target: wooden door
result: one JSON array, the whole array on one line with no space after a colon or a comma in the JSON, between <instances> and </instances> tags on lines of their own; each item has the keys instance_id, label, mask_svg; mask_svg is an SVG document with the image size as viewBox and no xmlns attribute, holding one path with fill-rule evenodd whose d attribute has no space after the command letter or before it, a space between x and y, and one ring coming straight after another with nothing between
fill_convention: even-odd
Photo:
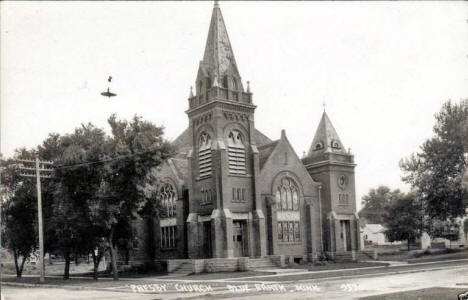
<instances>
[{"instance_id":1,"label":"wooden door","mask_svg":"<svg viewBox=\"0 0 468 300\"><path fill-rule=\"evenodd\" d=\"M242 222L240 221L233 221L233 247L234 257L242 257L244 254L243 247L244 249L243 233L243 229Z\"/></svg>"}]
</instances>

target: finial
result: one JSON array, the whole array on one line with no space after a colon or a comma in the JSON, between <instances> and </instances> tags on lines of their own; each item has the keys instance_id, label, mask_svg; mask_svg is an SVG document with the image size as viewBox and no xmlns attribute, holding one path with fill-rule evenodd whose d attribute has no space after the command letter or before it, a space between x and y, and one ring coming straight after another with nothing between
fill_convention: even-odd
<instances>
[{"instance_id":1,"label":"finial","mask_svg":"<svg viewBox=\"0 0 468 300\"><path fill-rule=\"evenodd\" d=\"M219 1L218 0L214 0L214 7L219 7Z\"/></svg>"},{"instance_id":2,"label":"finial","mask_svg":"<svg viewBox=\"0 0 468 300\"><path fill-rule=\"evenodd\" d=\"M326 101L324 100L322 104L323 108L323 111L326 112Z\"/></svg>"},{"instance_id":3,"label":"finial","mask_svg":"<svg viewBox=\"0 0 468 300\"><path fill-rule=\"evenodd\" d=\"M192 98L194 96L193 92L193 88L194 87L190 86L190 93L189 97Z\"/></svg>"},{"instance_id":4,"label":"finial","mask_svg":"<svg viewBox=\"0 0 468 300\"><path fill-rule=\"evenodd\" d=\"M214 87L218 87L219 86L217 78L217 76L214 76L213 82L212 85Z\"/></svg>"},{"instance_id":5,"label":"finial","mask_svg":"<svg viewBox=\"0 0 468 300\"><path fill-rule=\"evenodd\" d=\"M250 93L250 81L247 81L247 93Z\"/></svg>"}]
</instances>

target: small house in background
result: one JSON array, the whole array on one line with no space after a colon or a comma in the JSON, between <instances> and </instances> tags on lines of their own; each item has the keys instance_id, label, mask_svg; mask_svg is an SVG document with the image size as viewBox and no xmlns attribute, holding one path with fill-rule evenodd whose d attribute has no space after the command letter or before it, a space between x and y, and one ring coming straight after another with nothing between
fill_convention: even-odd
<instances>
[{"instance_id":1,"label":"small house in background","mask_svg":"<svg viewBox=\"0 0 468 300\"><path fill-rule=\"evenodd\" d=\"M401 242L390 242L385 235L386 228L380 224L366 224L361 227L361 242L362 248L372 246L378 245L382 245L401 244Z\"/></svg>"}]
</instances>

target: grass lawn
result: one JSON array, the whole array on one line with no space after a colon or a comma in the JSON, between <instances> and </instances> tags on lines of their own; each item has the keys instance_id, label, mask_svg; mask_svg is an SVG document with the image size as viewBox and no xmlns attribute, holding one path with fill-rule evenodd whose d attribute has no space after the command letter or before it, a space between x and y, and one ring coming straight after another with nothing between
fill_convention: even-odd
<instances>
[{"instance_id":1,"label":"grass lawn","mask_svg":"<svg viewBox=\"0 0 468 300\"><path fill-rule=\"evenodd\" d=\"M419 257L412 257L408 256L408 252L383 253L378 255L378 260L385 261L406 261L409 263L428 262L444 260L459 259L468 259L468 250L462 250L451 253L426 253Z\"/></svg>"},{"instance_id":2,"label":"grass lawn","mask_svg":"<svg viewBox=\"0 0 468 300\"><path fill-rule=\"evenodd\" d=\"M192 274L187 276L173 277L171 276L170 280L171 279L177 279L198 280L202 280L223 279L227 279L244 277L257 276L270 275L275 273L270 272L256 271L244 271L242 272L228 272L210 273L206 273Z\"/></svg>"},{"instance_id":3,"label":"grass lawn","mask_svg":"<svg viewBox=\"0 0 468 300\"><path fill-rule=\"evenodd\" d=\"M468 259L468 251L463 251L459 252L451 253L436 255L429 255L421 257L420 258L408 259L408 263L430 262L436 261L447 260L464 259Z\"/></svg>"},{"instance_id":4,"label":"grass lawn","mask_svg":"<svg viewBox=\"0 0 468 300\"><path fill-rule=\"evenodd\" d=\"M450 288L434 287L436 288L423 289L419 290L380 295L361 298L358 299L363 300L422 300L453 300L458 299L457 295L466 291L465 289L455 288Z\"/></svg>"}]
</instances>

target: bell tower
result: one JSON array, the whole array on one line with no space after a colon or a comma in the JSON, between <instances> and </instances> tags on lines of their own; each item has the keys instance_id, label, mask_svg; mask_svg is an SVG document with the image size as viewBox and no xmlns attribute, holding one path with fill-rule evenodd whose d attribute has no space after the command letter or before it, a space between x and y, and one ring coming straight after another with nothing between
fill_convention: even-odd
<instances>
[{"instance_id":1,"label":"bell tower","mask_svg":"<svg viewBox=\"0 0 468 300\"><path fill-rule=\"evenodd\" d=\"M260 235L259 229L265 231L263 215L259 206L260 197L255 178L259 175L258 164L258 153L253 136L255 128L254 123L254 113L256 106L252 104L252 94L248 85L245 91L220 8L215 0L203 58L200 62L196 78L195 89L191 89L187 113L193 146L188 156L190 169L189 198L189 216L187 220L188 235L199 238L189 239L189 258L202 257L262 256L262 246L254 247L250 240ZM233 236L233 225L242 233L240 250Z\"/></svg>"},{"instance_id":2,"label":"bell tower","mask_svg":"<svg viewBox=\"0 0 468 300\"><path fill-rule=\"evenodd\" d=\"M359 222L356 210L355 183L355 168L354 157L349 150L346 150L328 116L326 112L324 111L308 153L306 157L302 159L309 173L313 179L322 183L320 199L322 208L322 226L325 251L332 253L339 253L359 250Z\"/></svg>"}]
</instances>

